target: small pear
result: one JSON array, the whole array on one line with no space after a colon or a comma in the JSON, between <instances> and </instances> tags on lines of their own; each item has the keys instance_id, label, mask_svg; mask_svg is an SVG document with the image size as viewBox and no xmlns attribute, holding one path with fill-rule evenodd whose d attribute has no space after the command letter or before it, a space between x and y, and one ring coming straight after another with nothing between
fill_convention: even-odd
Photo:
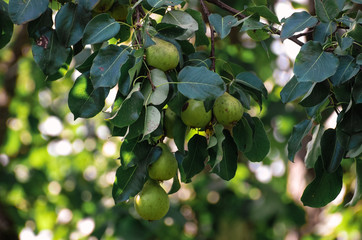
<instances>
[{"instance_id":1,"label":"small pear","mask_svg":"<svg viewBox=\"0 0 362 240\"><path fill-rule=\"evenodd\" d=\"M178 164L176 159L172 153L169 149L167 145L163 143L160 143L156 145L162 148L162 152L160 157L148 167L148 169L149 177L152 179L161 181L170 179L174 177L176 175L178 167Z\"/></svg>"},{"instance_id":2,"label":"small pear","mask_svg":"<svg viewBox=\"0 0 362 240\"><path fill-rule=\"evenodd\" d=\"M112 6L114 2L114 0L100 0L94 8L93 11L97 13L103 13L108 11Z\"/></svg>"},{"instance_id":3,"label":"small pear","mask_svg":"<svg viewBox=\"0 0 362 240\"><path fill-rule=\"evenodd\" d=\"M175 122L177 117L176 113L172 111L170 107L168 107L165 112L164 119L164 128L166 136L170 138L174 138L173 134L173 130Z\"/></svg>"},{"instance_id":4,"label":"small pear","mask_svg":"<svg viewBox=\"0 0 362 240\"><path fill-rule=\"evenodd\" d=\"M160 186L158 182L150 179L144 184L143 188L139 194L135 196L134 201L134 206L137 212L143 219L151 221L160 219L166 215L169 209L169 199L167 194L164 189Z\"/></svg>"},{"instance_id":5,"label":"small pear","mask_svg":"<svg viewBox=\"0 0 362 240\"><path fill-rule=\"evenodd\" d=\"M151 39L157 44L149 46L146 50L146 60L147 64L156 68L160 69L164 71L167 71L174 68L178 65L179 61L179 54L177 48L172 43L155 37Z\"/></svg>"},{"instance_id":6,"label":"small pear","mask_svg":"<svg viewBox=\"0 0 362 240\"><path fill-rule=\"evenodd\" d=\"M181 114L181 118L185 125L189 126L193 128L202 128L206 126L211 120L212 116L212 112L211 110L207 112L206 112L203 101L193 100L195 99L189 99L183 106Z\"/></svg>"},{"instance_id":7,"label":"small pear","mask_svg":"<svg viewBox=\"0 0 362 240\"><path fill-rule=\"evenodd\" d=\"M231 126L235 124L242 118L244 110L239 100L234 97L228 93L226 91L222 96L218 97L215 101L213 109L213 113L215 117L218 122L225 126Z\"/></svg>"}]
</instances>

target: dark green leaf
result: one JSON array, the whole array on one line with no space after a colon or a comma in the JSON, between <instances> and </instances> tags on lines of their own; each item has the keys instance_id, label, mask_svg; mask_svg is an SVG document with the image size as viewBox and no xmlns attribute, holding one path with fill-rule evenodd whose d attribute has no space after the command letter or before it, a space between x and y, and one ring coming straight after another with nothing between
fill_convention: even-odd
<instances>
[{"instance_id":1,"label":"dark green leaf","mask_svg":"<svg viewBox=\"0 0 362 240\"><path fill-rule=\"evenodd\" d=\"M100 0L78 0L80 6L82 6L85 10L90 11L94 9L94 8Z\"/></svg>"},{"instance_id":2,"label":"dark green leaf","mask_svg":"<svg viewBox=\"0 0 362 240\"><path fill-rule=\"evenodd\" d=\"M216 32L217 32L221 39L225 38L230 32L232 27L234 27L235 26L237 22L237 18L234 17L230 15L223 17L221 15L217 14L210 14L208 18L209 18L210 24L214 27Z\"/></svg>"},{"instance_id":3,"label":"dark green leaf","mask_svg":"<svg viewBox=\"0 0 362 240\"><path fill-rule=\"evenodd\" d=\"M164 23L172 24L180 27L187 30L186 31L186 32L182 35L175 38L177 40L187 40L194 35L194 34L198 29L198 24L194 18L188 13L184 11L178 10L174 10L166 13L163 17L161 22Z\"/></svg>"},{"instance_id":4,"label":"dark green leaf","mask_svg":"<svg viewBox=\"0 0 362 240\"><path fill-rule=\"evenodd\" d=\"M248 17L243 21L242 29L241 27L240 32L246 32L244 31L254 30L263 29L266 25L258 21Z\"/></svg>"},{"instance_id":5,"label":"dark green leaf","mask_svg":"<svg viewBox=\"0 0 362 240\"><path fill-rule=\"evenodd\" d=\"M216 141L216 146L215 150L216 152L215 162L214 160L212 164L209 164L213 167L214 167L219 164L222 160L224 155L224 152L223 143L225 139L225 136L223 132L224 128L223 125L219 124L216 124L214 127L214 134ZM209 144L208 148L212 147L212 143L209 142Z\"/></svg>"},{"instance_id":6,"label":"dark green leaf","mask_svg":"<svg viewBox=\"0 0 362 240\"><path fill-rule=\"evenodd\" d=\"M290 138L288 141L288 159L293 162L294 162L294 157L301 147L301 143L303 139L309 132L313 124L314 123L310 120L304 120L293 127L293 130Z\"/></svg>"},{"instance_id":7,"label":"dark green leaf","mask_svg":"<svg viewBox=\"0 0 362 240\"><path fill-rule=\"evenodd\" d=\"M198 29L195 33L196 40L195 42L195 46L199 46L204 45L208 46L209 44L209 40L207 36L206 35L206 28L201 12L189 8L185 10L188 13L197 21L198 25Z\"/></svg>"},{"instance_id":8,"label":"dark green leaf","mask_svg":"<svg viewBox=\"0 0 362 240\"><path fill-rule=\"evenodd\" d=\"M117 169L116 176L112 191L112 195L114 199L116 204L127 200L131 197L135 196L139 192L140 192L146 180L147 174L147 168L149 164L157 159L160 155L162 151L159 147L155 147L148 153L147 157L138 162L135 166L126 169L121 166Z\"/></svg>"},{"instance_id":9,"label":"dark green leaf","mask_svg":"<svg viewBox=\"0 0 362 240\"><path fill-rule=\"evenodd\" d=\"M353 98L356 104L361 103L362 103L362 73L359 73L355 78L355 83L353 87Z\"/></svg>"},{"instance_id":10,"label":"dark green leaf","mask_svg":"<svg viewBox=\"0 0 362 240\"><path fill-rule=\"evenodd\" d=\"M141 113L143 105L144 98L141 92L139 91L134 91L130 96L130 97L124 100L116 116L115 116L111 119L111 123L118 127L124 127L130 125L136 121L139 117Z\"/></svg>"},{"instance_id":11,"label":"dark green leaf","mask_svg":"<svg viewBox=\"0 0 362 240\"><path fill-rule=\"evenodd\" d=\"M337 69L335 74L331 77L331 80L334 86L337 86L344 83L350 79L358 73L360 69L360 66L355 63L355 59L352 56L348 55L347 56L343 56L339 57L339 65Z\"/></svg>"},{"instance_id":12,"label":"dark green leaf","mask_svg":"<svg viewBox=\"0 0 362 240\"><path fill-rule=\"evenodd\" d=\"M56 15L55 20L56 31L60 41L61 41L64 46L68 47L77 43L82 38L84 30L88 22L92 17L90 12L86 12L82 7L76 4L70 3L66 3L68 4L63 5Z\"/></svg>"},{"instance_id":13,"label":"dark green leaf","mask_svg":"<svg viewBox=\"0 0 362 240\"><path fill-rule=\"evenodd\" d=\"M350 47L352 46L354 40L353 39L353 38L347 36L342 38L337 32L335 35L338 42L339 46L342 51L344 51Z\"/></svg>"},{"instance_id":14,"label":"dark green leaf","mask_svg":"<svg viewBox=\"0 0 362 240\"><path fill-rule=\"evenodd\" d=\"M180 4L184 2L181 0L147 0L148 4L152 7L157 8L164 6L175 6Z\"/></svg>"},{"instance_id":15,"label":"dark green leaf","mask_svg":"<svg viewBox=\"0 0 362 240\"><path fill-rule=\"evenodd\" d=\"M176 38L182 35L186 32L186 29L185 29L173 24L163 23L158 23L160 24L156 25L156 30L161 34L169 38Z\"/></svg>"},{"instance_id":16,"label":"dark green leaf","mask_svg":"<svg viewBox=\"0 0 362 240\"><path fill-rule=\"evenodd\" d=\"M120 28L120 24L113 19L109 14L103 13L105 14L100 14L95 17L90 21L89 21L84 30L83 36L83 40L82 40L84 45L89 44L101 43L113 37L119 32Z\"/></svg>"},{"instance_id":17,"label":"dark green leaf","mask_svg":"<svg viewBox=\"0 0 362 240\"><path fill-rule=\"evenodd\" d=\"M327 37L334 33L337 27L337 25L336 23L331 21L332 22L322 23L318 24L316 27L314 32L313 33L314 37L314 41L317 41L321 43L322 44L326 42Z\"/></svg>"},{"instance_id":18,"label":"dark green leaf","mask_svg":"<svg viewBox=\"0 0 362 240\"><path fill-rule=\"evenodd\" d=\"M169 195L175 193L181 188L181 184L178 177L178 174L176 174L173 178L173 183L169 192L168 193Z\"/></svg>"},{"instance_id":19,"label":"dark green leaf","mask_svg":"<svg viewBox=\"0 0 362 240\"><path fill-rule=\"evenodd\" d=\"M259 78L254 74L250 72L241 72L243 73L239 73L236 77L236 82L241 84L260 93L266 98L267 98L268 93L261 79Z\"/></svg>"},{"instance_id":20,"label":"dark green leaf","mask_svg":"<svg viewBox=\"0 0 362 240\"><path fill-rule=\"evenodd\" d=\"M311 107L317 105L322 102L329 96L330 90L328 81L324 81L322 82L312 84L314 85L304 97L300 102L301 105L305 107Z\"/></svg>"},{"instance_id":21,"label":"dark green leaf","mask_svg":"<svg viewBox=\"0 0 362 240\"><path fill-rule=\"evenodd\" d=\"M137 164L147 158L148 155L151 150L151 145L148 144L147 141L141 141L140 143L138 138L135 138L131 140L127 139L123 141L120 149L120 153L121 167L125 169L131 167L135 166ZM161 154L163 150L159 147L155 147L159 153L160 154L156 156L156 160ZM151 163L153 162L149 162L149 164Z\"/></svg>"},{"instance_id":22,"label":"dark green leaf","mask_svg":"<svg viewBox=\"0 0 362 240\"><path fill-rule=\"evenodd\" d=\"M318 208L322 207L326 205L336 198L340 192L342 188L342 182L343 172L341 166L333 173L327 173L324 169L322 160L320 156L316 162L314 169L316 173L316 177L306 188L301 198L302 202L306 206Z\"/></svg>"},{"instance_id":23,"label":"dark green leaf","mask_svg":"<svg viewBox=\"0 0 362 240\"><path fill-rule=\"evenodd\" d=\"M323 22L328 22L332 21L335 17L337 17L341 9L339 9L337 2L337 0L324 0L323 2L320 0L315 0L315 6L317 17Z\"/></svg>"},{"instance_id":24,"label":"dark green leaf","mask_svg":"<svg viewBox=\"0 0 362 240\"><path fill-rule=\"evenodd\" d=\"M62 66L67 59L71 51L71 48L66 48L60 43L54 30L51 30L42 35L37 41L37 42L32 45L32 49L33 55L35 61L43 71L45 75L51 75L57 73L58 69Z\"/></svg>"},{"instance_id":25,"label":"dark green leaf","mask_svg":"<svg viewBox=\"0 0 362 240\"><path fill-rule=\"evenodd\" d=\"M298 12L294 13L289 17L286 20L282 27L281 34L281 39L284 40L292 36L296 32L302 31L306 28L312 27L316 25L318 21L317 18L316 18L312 16L308 13L304 11L302 12Z\"/></svg>"},{"instance_id":26,"label":"dark green leaf","mask_svg":"<svg viewBox=\"0 0 362 240\"><path fill-rule=\"evenodd\" d=\"M281 99L284 104L288 102L290 102L298 98L306 93L314 86L313 82L299 82L296 77L297 76L293 76L286 85L285 85L280 93L280 95Z\"/></svg>"},{"instance_id":27,"label":"dark green leaf","mask_svg":"<svg viewBox=\"0 0 362 240\"><path fill-rule=\"evenodd\" d=\"M324 169L325 169L327 173L332 173L337 170L340 165L341 162L345 152L345 150L340 143L336 135L336 130L334 129L327 129L324 133L321 139L320 146L321 144L321 151Z\"/></svg>"},{"instance_id":28,"label":"dark green leaf","mask_svg":"<svg viewBox=\"0 0 362 240\"><path fill-rule=\"evenodd\" d=\"M179 151L184 154L185 152L184 147L185 143L185 139L187 127L183 122L180 117L177 116L175 120L173 130L172 128L175 143Z\"/></svg>"},{"instance_id":29,"label":"dark green leaf","mask_svg":"<svg viewBox=\"0 0 362 240\"><path fill-rule=\"evenodd\" d=\"M361 24L360 24L355 21L350 28L350 31L348 31L348 36L352 37L355 41L360 42L362 42L362 28Z\"/></svg>"},{"instance_id":30,"label":"dark green leaf","mask_svg":"<svg viewBox=\"0 0 362 240\"><path fill-rule=\"evenodd\" d=\"M126 134L126 139L131 139L139 137L143 134L145 118L145 108L142 108L142 109L141 113L139 117L134 123L129 126L127 136Z\"/></svg>"},{"instance_id":31,"label":"dark green leaf","mask_svg":"<svg viewBox=\"0 0 362 240\"><path fill-rule=\"evenodd\" d=\"M248 7L246 10L249 12L253 13L257 13L259 15L263 17L272 23L275 23L280 24L280 23L277 16L266 6L262 5L260 6L256 6Z\"/></svg>"},{"instance_id":32,"label":"dark green leaf","mask_svg":"<svg viewBox=\"0 0 362 240\"><path fill-rule=\"evenodd\" d=\"M303 45L298 55L297 55L294 67L294 73L297 77L298 81L304 82L308 81L317 82L321 82L331 76L336 72L338 65L338 58L331 53L324 52L322 46L319 42L310 41ZM323 69L323 71L320 70Z\"/></svg>"},{"instance_id":33,"label":"dark green leaf","mask_svg":"<svg viewBox=\"0 0 362 240\"><path fill-rule=\"evenodd\" d=\"M252 120L254 124L253 129L253 140L252 147L249 152L244 152L248 159L253 162L259 162L263 160L267 155L269 153L270 147L270 143L264 128L264 126L260 119L256 117L253 117Z\"/></svg>"},{"instance_id":34,"label":"dark green leaf","mask_svg":"<svg viewBox=\"0 0 362 240\"><path fill-rule=\"evenodd\" d=\"M312 137L311 141L308 142L307 147L306 146L307 152L305 158L305 164L307 168L313 168L317 160L319 155L321 154L320 143L322 136L323 136L324 128L320 123L313 128Z\"/></svg>"},{"instance_id":35,"label":"dark green leaf","mask_svg":"<svg viewBox=\"0 0 362 240\"><path fill-rule=\"evenodd\" d=\"M326 109L330 102L328 97L327 99L324 100L324 101L317 105L313 107L306 107L305 109L308 116L314 118L315 121L319 123L321 120L321 113Z\"/></svg>"},{"instance_id":36,"label":"dark green leaf","mask_svg":"<svg viewBox=\"0 0 362 240\"><path fill-rule=\"evenodd\" d=\"M224 130L223 133L225 137L225 139L222 143L222 148L223 156L221 161L215 165L215 166L211 172L215 173L223 179L228 181L232 179L235 175L237 167L237 163L238 155L237 147L233 139L233 138L228 130Z\"/></svg>"},{"instance_id":37,"label":"dark green leaf","mask_svg":"<svg viewBox=\"0 0 362 240\"><path fill-rule=\"evenodd\" d=\"M246 94L246 92L242 85L238 83L234 82L229 86L229 88L230 94L239 99L242 104L246 109L250 109L250 96Z\"/></svg>"},{"instance_id":38,"label":"dark green leaf","mask_svg":"<svg viewBox=\"0 0 362 240\"><path fill-rule=\"evenodd\" d=\"M233 127L232 131L234 139L235 142L239 151L244 152L248 152L251 150L253 142L253 132L248 122L245 118L243 118Z\"/></svg>"},{"instance_id":39,"label":"dark green leaf","mask_svg":"<svg viewBox=\"0 0 362 240\"><path fill-rule=\"evenodd\" d=\"M4 47L10 40L12 36L13 32L13 24L7 13L7 9L4 9L0 8L0 49ZM7 7L6 3L5 6Z\"/></svg>"},{"instance_id":40,"label":"dark green leaf","mask_svg":"<svg viewBox=\"0 0 362 240\"><path fill-rule=\"evenodd\" d=\"M48 0L11 0L9 1L8 12L9 16L14 23L20 25L28 22L33 20L37 18L44 12L45 12L48 6L49 2Z\"/></svg>"},{"instance_id":41,"label":"dark green leaf","mask_svg":"<svg viewBox=\"0 0 362 240\"><path fill-rule=\"evenodd\" d=\"M247 31L247 33L249 36L251 38L256 41L263 41L269 38L270 37L270 33L266 30L262 29L258 29L256 30L251 30Z\"/></svg>"},{"instance_id":42,"label":"dark green leaf","mask_svg":"<svg viewBox=\"0 0 362 240\"><path fill-rule=\"evenodd\" d=\"M362 65L362 53L361 53L359 54L358 54L356 58L356 62L358 65Z\"/></svg>"},{"instance_id":43,"label":"dark green leaf","mask_svg":"<svg viewBox=\"0 0 362 240\"><path fill-rule=\"evenodd\" d=\"M105 104L105 100L109 92L109 88L100 88L94 89L91 82L89 78L89 72L88 75L84 74L78 77L75 82L69 93L68 101L68 105L70 109L73 114L75 119L79 117L84 118L89 118L93 117L99 113L103 108Z\"/></svg>"},{"instance_id":44,"label":"dark green leaf","mask_svg":"<svg viewBox=\"0 0 362 240\"><path fill-rule=\"evenodd\" d=\"M128 47L124 46L109 45L107 47L100 49L98 54L95 58L92 65L90 73L91 73L91 79L93 84L95 88L102 87L108 87L112 88L116 85L120 77L121 71L120 73L121 67L128 59L129 57Z\"/></svg>"},{"instance_id":45,"label":"dark green leaf","mask_svg":"<svg viewBox=\"0 0 362 240\"><path fill-rule=\"evenodd\" d=\"M152 84L147 78L142 87L142 92L145 98L145 105L153 104L154 105L159 105L163 103L167 98L169 91L169 84L165 73L162 71L158 69L152 69L151 72L150 76L152 83Z\"/></svg>"},{"instance_id":46,"label":"dark green leaf","mask_svg":"<svg viewBox=\"0 0 362 240\"><path fill-rule=\"evenodd\" d=\"M85 61L78 66L76 66L76 69L80 72L82 73L89 72L93 63L94 58L97 56L98 52L97 50L96 52L92 53Z\"/></svg>"},{"instance_id":47,"label":"dark green leaf","mask_svg":"<svg viewBox=\"0 0 362 240\"><path fill-rule=\"evenodd\" d=\"M31 37L35 39L37 39L45 32L51 29L53 25L52 12L53 11L49 8L47 8L47 10L38 18L30 22L29 22L27 30L28 30L29 37Z\"/></svg>"},{"instance_id":48,"label":"dark green leaf","mask_svg":"<svg viewBox=\"0 0 362 240\"><path fill-rule=\"evenodd\" d=\"M183 168L185 173L186 181L190 181L192 177L200 172L204 169L204 162L206 159L208 155L207 150L207 142L206 138L200 135L196 134L189 140L188 147L188 152L182 163Z\"/></svg>"},{"instance_id":49,"label":"dark green leaf","mask_svg":"<svg viewBox=\"0 0 362 240\"><path fill-rule=\"evenodd\" d=\"M347 133L351 135L362 131L362 104L356 104L351 107L349 111L348 111L344 114L342 119L339 124L340 129L346 133Z\"/></svg>"},{"instance_id":50,"label":"dark green leaf","mask_svg":"<svg viewBox=\"0 0 362 240\"><path fill-rule=\"evenodd\" d=\"M358 201L362 199L362 159L357 159L355 160L356 168L356 183L354 192L353 197L350 202L347 203L346 206L354 206L356 205Z\"/></svg>"},{"instance_id":51,"label":"dark green leaf","mask_svg":"<svg viewBox=\"0 0 362 240\"><path fill-rule=\"evenodd\" d=\"M180 72L178 76L178 90L185 96L191 99L203 100L210 99L215 99L220 96L225 92L225 83L217 73L211 71L207 68L203 66L200 67L186 66Z\"/></svg>"}]
</instances>

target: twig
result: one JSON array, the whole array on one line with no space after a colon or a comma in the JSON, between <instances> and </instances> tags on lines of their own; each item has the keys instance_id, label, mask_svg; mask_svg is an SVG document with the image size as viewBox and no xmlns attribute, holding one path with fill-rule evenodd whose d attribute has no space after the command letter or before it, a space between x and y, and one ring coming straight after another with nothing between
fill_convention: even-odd
<instances>
[{"instance_id":1,"label":"twig","mask_svg":"<svg viewBox=\"0 0 362 240\"><path fill-rule=\"evenodd\" d=\"M141 5L137 5L135 9L135 13L133 14L133 18L136 23L135 22L136 29L135 27L136 35L136 44L134 45L140 46L142 39L139 28L140 28L141 24L140 26L141 13L142 15L141 9L143 12ZM138 1L134 1L132 2L136 2Z\"/></svg>"},{"instance_id":2,"label":"twig","mask_svg":"<svg viewBox=\"0 0 362 240\"><path fill-rule=\"evenodd\" d=\"M212 3L225 10L233 14L239 18L242 19L246 17L246 16L239 11L240 10L235 9L228 5L224 3L219 0L206 0L207 2ZM303 46L304 44L304 43L297 39L299 38L295 36L292 36L288 38L288 39L294 42L300 46ZM270 26L270 29L273 34L275 34L280 35L281 33L282 32L274 27Z\"/></svg>"},{"instance_id":3,"label":"twig","mask_svg":"<svg viewBox=\"0 0 362 240\"><path fill-rule=\"evenodd\" d=\"M211 49L210 56L212 63L210 69L212 71L216 70L215 69L216 62L215 55L215 42L214 29L212 25L210 23L208 19L210 14L210 13L206 5L205 4L204 0L200 0L200 1L204 15L205 19L205 22L208 22L209 24L211 35Z\"/></svg>"}]
</instances>

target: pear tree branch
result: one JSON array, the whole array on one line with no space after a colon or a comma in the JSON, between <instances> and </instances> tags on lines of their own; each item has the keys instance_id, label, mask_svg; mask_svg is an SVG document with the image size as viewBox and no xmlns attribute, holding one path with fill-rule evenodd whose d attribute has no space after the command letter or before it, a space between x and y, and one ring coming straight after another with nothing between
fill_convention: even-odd
<instances>
[{"instance_id":1,"label":"pear tree branch","mask_svg":"<svg viewBox=\"0 0 362 240\"><path fill-rule=\"evenodd\" d=\"M211 51L210 56L212 63L210 69L210 70L214 71L215 69L215 40L214 29L212 25L210 23L208 19L209 19L210 12L209 11L204 1L205 0L200 0L200 1L202 8L204 14L205 22L209 23L209 26L211 34Z\"/></svg>"}]
</instances>

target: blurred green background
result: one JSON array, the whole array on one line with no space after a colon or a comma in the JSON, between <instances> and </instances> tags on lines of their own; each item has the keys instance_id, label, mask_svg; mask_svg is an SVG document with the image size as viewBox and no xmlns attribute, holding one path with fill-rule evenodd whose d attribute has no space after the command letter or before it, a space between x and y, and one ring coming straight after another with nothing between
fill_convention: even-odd
<instances>
[{"instance_id":1,"label":"blurred green background","mask_svg":"<svg viewBox=\"0 0 362 240\"><path fill-rule=\"evenodd\" d=\"M295 103L285 105L280 102L279 92L291 76L292 63L299 48L286 40L283 45L278 38L271 37L262 44L254 42L246 35L241 35L237 30L232 32L229 38L216 42L217 72L230 77L225 69L233 69L235 75L242 71L253 71L264 81L269 93L268 99L264 102L262 111L255 105L248 113L262 118L271 143L271 150L263 163L251 163L245 160L240 160L235 178L228 183L206 171L196 176L190 184L183 185L180 191L170 196L172 208L163 220L152 222L141 220L135 212L132 201L115 207L112 197L112 186L116 169L120 164L118 160L121 138L111 137L104 113L88 120L80 119L74 120L67 106L68 93L78 75L73 69L77 62L73 61L69 70L62 79L52 82L48 82L32 58L30 41L23 37L27 29L17 26L12 42L0 51L0 240L20 239L24 240L71 239L108 240L123 239L127 240L138 239L270 239L362 239L362 202L353 207L343 207L351 199L355 183L354 162L346 160L342 162L345 173L342 192L333 203L322 209L303 207L299 199L305 186L313 179L313 172L305 168L302 158L305 153L305 143L294 164L287 161L286 144L294 125L306 117L304 111ZM300 2L281 1L274 4L276 12L281 7L303 7ZM228 2L241 10L242 1ZM326 116L326 125L335 123L330 118ZM172 187L170 182L164 182L165 189ZM105 111L111 104L106 103ZM304 2L304 7L308 7L308 2Z\"/></svg>"}]
</instances>

